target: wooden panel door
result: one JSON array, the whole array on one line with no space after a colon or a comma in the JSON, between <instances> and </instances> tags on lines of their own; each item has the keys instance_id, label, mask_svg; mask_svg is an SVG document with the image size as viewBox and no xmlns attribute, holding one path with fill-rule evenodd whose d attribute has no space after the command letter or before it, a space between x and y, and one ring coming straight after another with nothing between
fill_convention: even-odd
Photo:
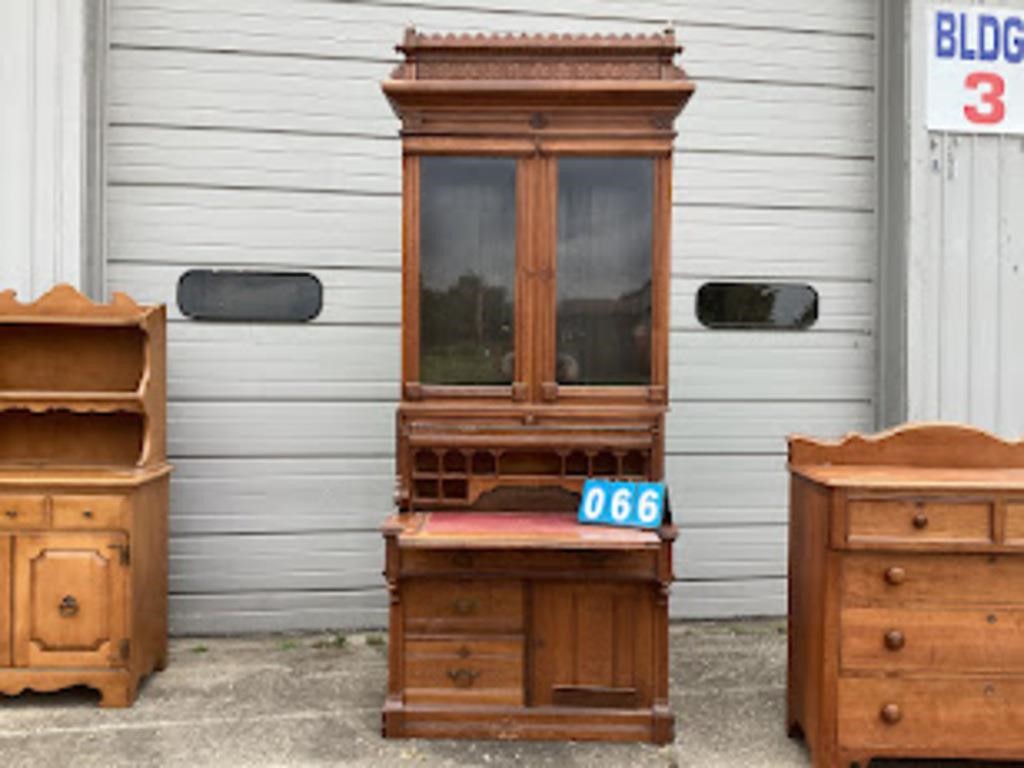
<instances>
[{"instance_id":1,"label":"wooden panel door","mask_svg":"<svg viewBox=\"0 0 1024 768\"><path fill-rule=\"evenodd\" d=\"M12 659L11 652L12 625L11 620L11 592L10 588L11 574L11 556L12 540L10 536L0 535L0 668L11 666Z\"/></svg>"},{"instance_id":2,"label":"wooden panel door","mask_svg":"<svg viewBox=\"0 0 1024 768\"><path fill-rule=\"evenodd\" d=\"M652 586L644 584L550 582L535 584L532 596L533 631L531 704L535 706L598 707L629 708L650 706L652 702L654 659L654 592Z\"/></svg>"},{"instance_id":3,"label":"wooden panel door","mask_svg":"<svg viewBox=\"0 0 1024 768\"><path fill-rule=\"evenodd\" d=\"M47 534L16 536L13 551L14 662L16 666L54 666L107 667L124 665L127 656L126 637L127 579L127 539L123 533Z\"/></svg>"}]
</instances>

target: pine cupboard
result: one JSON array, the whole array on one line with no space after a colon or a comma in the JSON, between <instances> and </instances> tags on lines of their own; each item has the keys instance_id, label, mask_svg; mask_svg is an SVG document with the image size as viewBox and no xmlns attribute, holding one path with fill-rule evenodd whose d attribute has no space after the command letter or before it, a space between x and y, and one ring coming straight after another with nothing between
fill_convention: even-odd
<instances>
[{"instance_id":1,"label":"pine cupboard","mask_svg":"<svg viewBox=\"0 0 1024 768\"><path fill-rule=\"evenodd\" d=\"M402 400L397 413L397 512L384 526L390 610L389 681L382 722L385 736L671 741L674 721L668 702L667 604L672 577L672 515L659 531L601 529L577 524L574 513L585 477L658 480L664 472L664 415L667 407L671 168L674 121L694 89L673 60L679 49L671 32L646 36L425 35L409 29L399 49L405 59L382 88L400 120L403 151L403 325Z\"/></svg>"},{"instance_id":2,"label":"pine cupboard","mask_svg":"<svg viewBox=\"0 0 1024 768\"><path fill-rule=\"evenodd\" d=\"M804 736L815 766L867 766L872 758L1024 759L1024 460L1024 442L1010 443L982 431L954 425L927 424L904 427L872 437L853 435L837 443L823 443L801 437L790 438L789 654L787 723L790 734Z\"/></svg>"},{"instance_id":3,"label":"pine cupboard","mask_svg":"<svg viewBox=\"0 0 1024 768\"><path fill-rule=\"evenodd\" d=\"M132 703L141 677L167 664L167 519L169 466L165 457L165 315L163 307L141 307L119 293L110 305L94 304L69 286L59 286L32 304L20 304L11 291L0 293L0 692L14 695L24 690L49 691L80 684L99 690L103 707L123 707Z\"/></svg>"}]
</instances>

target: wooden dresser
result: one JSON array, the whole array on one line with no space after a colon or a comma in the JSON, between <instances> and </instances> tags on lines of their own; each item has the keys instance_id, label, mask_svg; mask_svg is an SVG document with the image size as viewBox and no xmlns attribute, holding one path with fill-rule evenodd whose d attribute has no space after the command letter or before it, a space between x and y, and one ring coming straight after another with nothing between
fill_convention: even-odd
<instances>
[{"instance_id":1,"label":"wooden dresser","mask_svg":"<svg viewBox=\"0 0 1024 768\"><path fill-rule=\"evenodd\" d=\"M544 739L672 740L673 720L668 701L668 607L675 531L669 515L660 531L606 530L576 524L575 510L586 478L659 481L664 473L664 416L667 409L673 121L694 89L673 60L678 50L673 36L424 35L409 29L399 49L406 58L382 87L403 126L403 349L401 403L397 412L397 514L384 525L390 612L389 682L382 723L385 736Z\"/></svg>"},{"instance_id":2,"label":"wooden dresser","mask_svg":"<svg viewBox=\"0 0 1024 768\"><path fill-rule=\"evenodd\" d=\"M873 757L1024 759L1024 442L1008 443L981 431L955 425L925 424L896 429L873 437L853 435L834 445L796 436L789 440L790 491L788 727L792 735L804 735L816 766L866 766Z\"/></svg>"},{"instance_id":3,"label":"wooden dresser","mask_svg":"<svg viewBox=\"0 0 1024 768\"><path fill-rule=\"evenodd\" d=\"M165 313L163 307L141 307L119 293L109 305L94 304L69 286L59 286L32 304L17 303L12 290L0 294L0 692L13 695L27 689L46 692L80 684L99 690L103 707L129 706L144 675L167 664L167 521L169 465L165 461Z\"/></svg>"}]
</instances>

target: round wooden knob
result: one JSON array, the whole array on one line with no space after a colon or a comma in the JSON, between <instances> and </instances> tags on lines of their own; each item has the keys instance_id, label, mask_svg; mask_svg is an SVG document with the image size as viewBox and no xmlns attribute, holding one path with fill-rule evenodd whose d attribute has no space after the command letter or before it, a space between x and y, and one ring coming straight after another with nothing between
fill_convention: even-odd
<instances>
[{"instance_id":1,"label":"round wooden knob","mask_svg":"<svg viewBox=\"0 0 1024 768\"><path fill-rule=\"evenodd\" d=\"M899 651L905 646L905 637L902 631L894 629L887 632L884 637L885 647L891 651Z\"/></svg>"},{"instance_id":2,"label":"round wooden knob","mask_svg":"<svg viewBox=\"0 0 1024 768\"><path fill-rule=\"evenodd\" d=\"M890 725L893 725L899 722L902 718L902 711L898 704L890 703L884 706L880 712L880 716L883 722Z\"/></svg>"},{"instance_id":3,"label":"round wooden knob","mask_svg":"<svg viewBox=\"0 0 1024 768\"><path fill-rule=\"evenodd\" d=\"M93 510L87 509L83 510L82 514L84 518L88 519L92 519L94 516Z\"/></svg>"},{"instance_id":4,"label":"round wooden knob","mask_svg":"<svg viewBox=\"0 0 1024 768\"><path fill-rule=\"evenodd\" d=\"M906 573L904 568L898 566L894 566L887 569L885 573L885 579L887 583L894 586L902 584L906 578Z\"/></svg>"},{"instance_id":5,"label":"round wooden knob","mask_svg":"<svg viewBox=\"0 0 1024 768\"><path fill-rule=\"evenodd\" d=\"M915 529L922 530L928 526L929 520L927 515L922 512L918 512L913 518L912 522Z\"/></svg>"}]
</instances>

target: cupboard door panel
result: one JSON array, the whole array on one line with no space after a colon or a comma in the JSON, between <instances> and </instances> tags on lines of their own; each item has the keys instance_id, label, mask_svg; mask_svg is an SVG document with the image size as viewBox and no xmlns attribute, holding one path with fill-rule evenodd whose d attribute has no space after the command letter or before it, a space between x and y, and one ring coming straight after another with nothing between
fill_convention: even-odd
<instances>
[{"instance_id":1,"label":"cupboard door panel","mask_svg":"<svg viewBox=\"0 0 1024 768\"><path fill-rule=\"evenodd\" d=\"M11 665L11 648L12 628L11 623L12 613L10 582L11 567L10 567L12 540L9 536L0 535L0 667L7 667Z\"/></svg>"},{"instance_id":2,"label":"cupboard door panel","mask_svg":"<svg viewBox=\"0 0 1024 768\"><path fill-rule=\"evenodd\" d=\"M653 591L650 585L586 583L537 583L533 589L533 614L532 705L539 706L601 707L626 708L649 706L652 700L653 652Z\"/></svg>"},{"instance_id":3,"label":"cupboard door panel","mask_svg":"<svg viewBox=\"0 0 1024 768\"><path fill-rule=\"evenodd\" d=\"M127 541L123 534L42 534L16 537L14 547L14 660L16 666L72 666L95 667L122 666L127 660L121 643L126 637L126 581L128 569L123 557Z\"/></svg>"}]
</instances>

